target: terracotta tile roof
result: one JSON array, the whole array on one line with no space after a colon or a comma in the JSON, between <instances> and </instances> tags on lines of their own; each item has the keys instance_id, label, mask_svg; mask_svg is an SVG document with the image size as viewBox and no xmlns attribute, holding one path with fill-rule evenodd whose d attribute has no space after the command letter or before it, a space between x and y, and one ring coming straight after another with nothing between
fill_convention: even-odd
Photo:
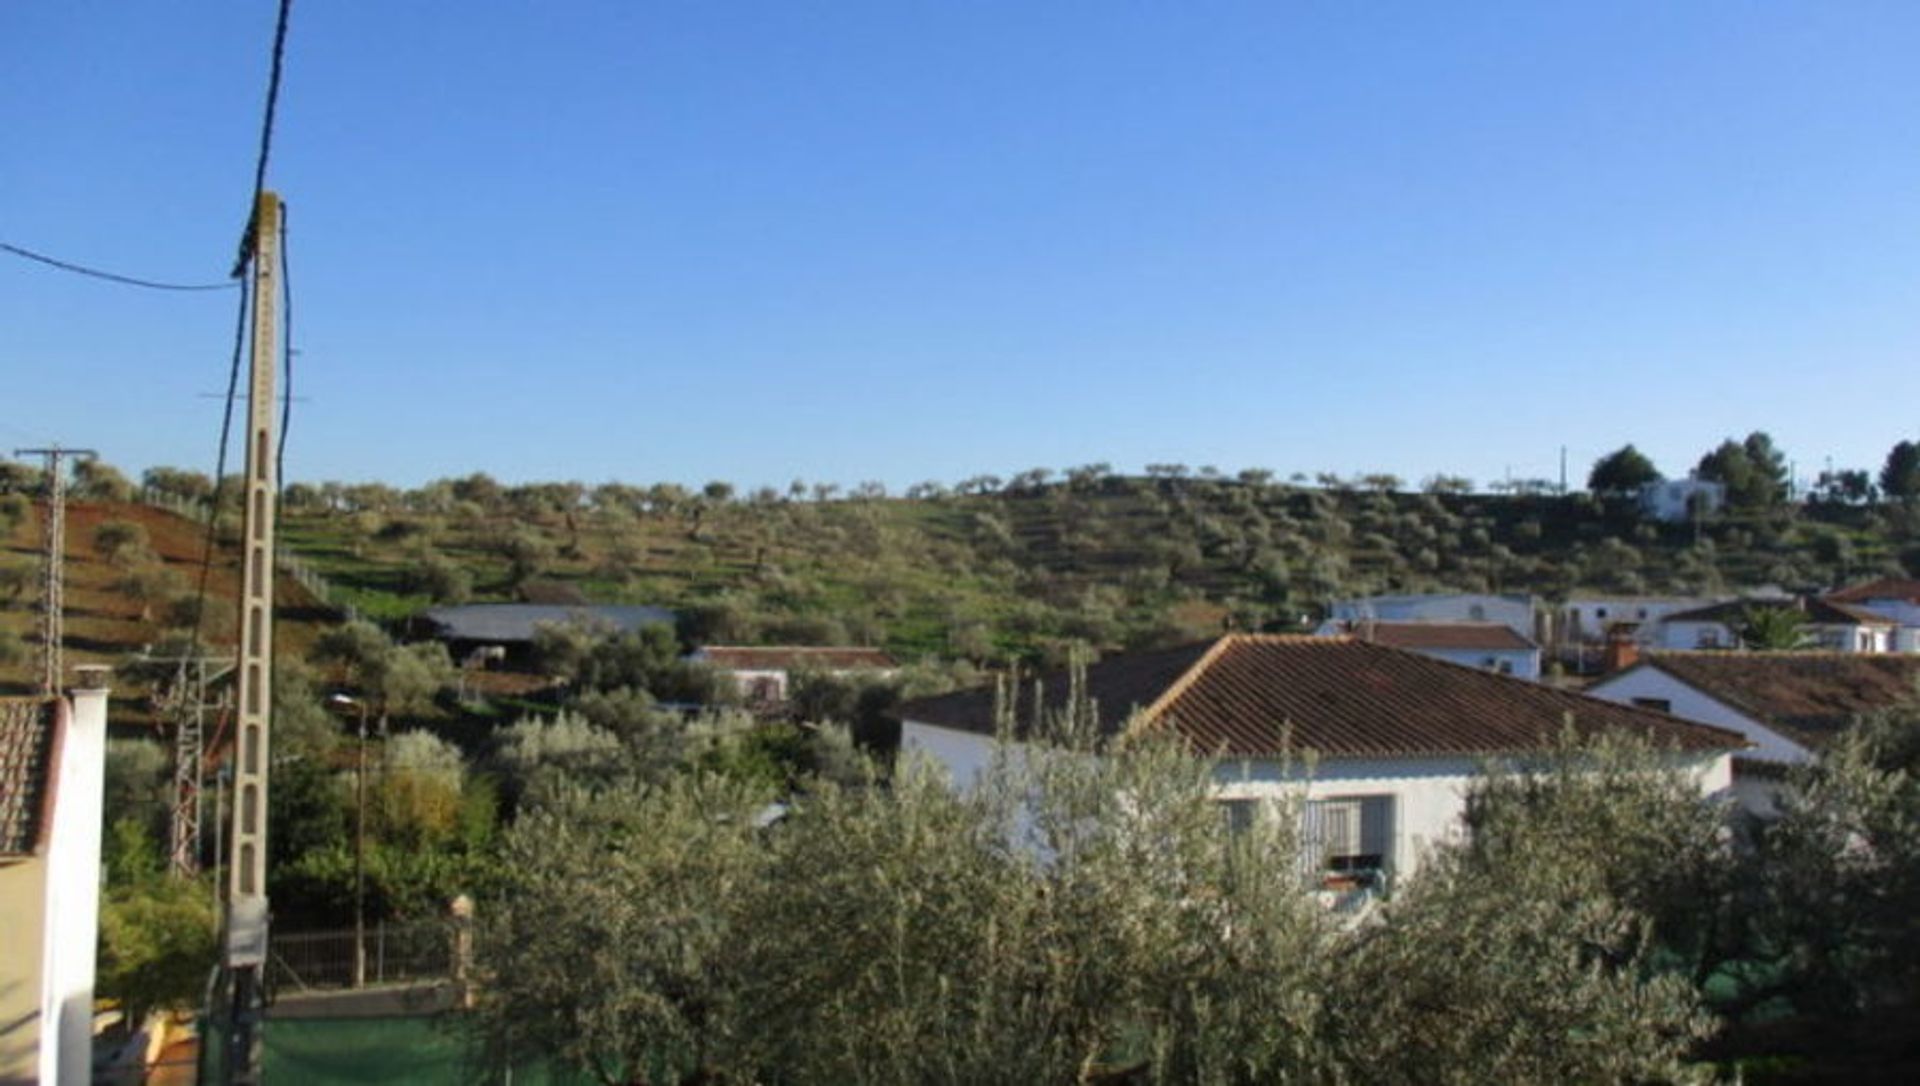
<instances>
[{"instance_id":1,"label":"terracotta tile roof","mask_svg":"<svg viewBox=\"0 0 1920 1086\"><path fill-rule=\"evenodd\" d=\"M1886 577L1841 589L1827 595L1825 599L1831 602L1853 604L1882 599L1920 602L1920 580L1905 578Z\"/></svg>"},{"instance_id":2,"label":"terracotta tile roof","mask_svg":"<svg viewBox=\"0 0 1920 1086\"><path fill-rule=\"evenodd\" d=\"M1506 651L1529 651L1538 646L1504 623L1482 622L1380 622L1356 622L1347 624L1348 633L1357 639L1403 649L1444 649Z\"/></svg>"},{"instance_id":3,"label":"terracotta tile roof","mask_svg":"<svg viewBox=\"0 0 1920 1086\"><path fill-rule=\"evenodd\" d=\"M57 702L40 698L0 698L0 856L25 856L34 853L42 841L56 763L54 744L58 732Z\"/></svg>"},{"instance_id":4,"label":"terracotta tile roof","mask_svg":"<svg viewBox=\"0 0 1920 1086\"><path fill-rule=\"evenodd\" d=\"M884 670L899 667L895 659L880 649L854 646L708 646L696 653L694 657L723 670L788 671L799 669L842 671L871 669Z\"/></svg>"},{"instance_id":5,"label":"terracotta tile roof","mask_svg":"<svg viewBox=\"0 0 1920 1086\"><path fill-rule=\"evenodd\" d=\"M1665 616L1665 622L1719 622L1736 628L1744 623L1749 609L1788 608L1804 612L1807 622L1822 625L1865 625L1888 626L1895 625L1893 620L1863 609L1819 598L1800 597L1788 599L1752 599L1728 601Z\"/></svg>"},{"instance_id":6,"label":"terracotta tile roof","mask_svg":"<svg viewBox=\"0 0 1920 1086\"><path fill-rule=\"evenodd\" d=\"M1914 701L1920 676L1920 654L1862 654L1806 651L1802 652L1662 652L1646 654L1638 666L1653 667L1815 750L1862 714Z\"/></svg>"},{"instance_id":7,"label":"terracotta tile roof","mask_svg":"<svg viewBox=\"0 0 1920 1086\"><path fill-rule=\"evenodd\" d=\"M1616 704L1351 638L1231 634L1210 643L1110 658L1087 669L1086 693L1096 702L1102 730L1110 735L1125 726L1135 709L1142 714L1138 727L1172 729L1202 752L1253 758L1309 750L1331 757L1404 757L1478 755L1538 749L1552 741L1568 723L1583 734L1622 729L1689 750L1734 750L1747 745L1736 732L1684 722L1667 714ZM900 719L983 733L993 729L993 691L974 690L908 702L898 709ZM1043 701L1051 709L1065 704L1067 677L1057 672L1043 678ZM1030 687L1021 691L1018 716L1021 727L1031 727L1034 699Z\"/></svg>"}]
</instances>

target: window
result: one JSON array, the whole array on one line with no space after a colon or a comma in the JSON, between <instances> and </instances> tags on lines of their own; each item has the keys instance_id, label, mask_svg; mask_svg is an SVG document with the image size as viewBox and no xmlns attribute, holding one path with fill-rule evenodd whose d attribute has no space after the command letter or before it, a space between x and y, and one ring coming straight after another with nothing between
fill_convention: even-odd
<instances>
[{"instance_id":1,"label":"window","mask_svg":"<svg viewBox=\"0 0 1920 1086\"><path fill-rule=\"evenodd\" d=\"M1220 810L1223 824L1231 834L1244 833L1253 826L1258 812L1258 800L1250 799L1224 799L1215 801Z\"/></svg>"},{"instance_id":2,"label":"window","mask_svg":"<svg viewBox=\"0 0 1920 1086\"><path fill-rule=\"evenodd\" d=\"M1321 871L1331 873L1350 873L1380 871L1386 868L1390 851L1392 808L1392 796L1334 797L1308 803L1306 809L1306 842L1309 849L1308 863L1317 863Z\"/></svg>"},{"instance_id":3,"label":"window","mask_svg":"<svg viewBox=\"0 0 1920 1086\"><path fill-rule=\"evenodd\" d=\"M1608 611L1606 607L1597 607L1594 612L1596 619L1605 619L1608 615Z\"/></svg>"},{"instance_id":4,"label":"window","mask_svg":"<svg viewBox=\"0 0 1920 1086\"><path fill-rule=\"evenodd\" d=\"M1673 712L1670 699L1649 697L1636 697L1631 699L1631 703L1637 707L1669 713Z\"/></svg>"},{"instance_id":5,"label":"window","mask_svg":"<svg viewBox=\"0 0 1920 1086\"><path fill-rule=\"evenodd\" d=\"M1696 647L1704 649L1711 649L1720 647L1721 640L1717 629L1711 626L1702 628L1697 632Z\"/></svg>"},{"instance_id":6,"label":"window","mask_svg":"<svg viewBox=\"0 0 1920 1086\"><path fill-rule=\"evenodd\" d=\"M1473 604L1469 610L1469 616L1471 621L1485 621L1486 617L1486 612L1485 607L1479 604Z\"/></svg>"}]
</instances>

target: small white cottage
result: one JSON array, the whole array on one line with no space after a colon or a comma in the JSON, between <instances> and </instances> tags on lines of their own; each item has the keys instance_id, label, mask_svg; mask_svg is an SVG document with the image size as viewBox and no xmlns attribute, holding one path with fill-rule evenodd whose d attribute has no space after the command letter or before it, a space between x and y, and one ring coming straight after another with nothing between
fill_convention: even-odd
<instances>
[{"instance_id":1,"label":"small white cottage","mask_svg":"<svg viewBox=\"0 0 1920 1086\"><path fill-rule=\"evenodd\" d=\"M1088 667L1083 683L1104 731L1166 729L1215 762L1220 801L1238 818L1260 803L1305 798L1308 834L1331 879L1391 880L1415 870L1425 846L1458 831L1469 785L1489 759L1520 758L1547 750L1567 727L1584 736L1613 731L1648 737L1670 749L1673 762L1695 775L1704 796L1731 787L1731 755L1747 743L1736 733L1350 638L1235 634L1186 647L1116 656ZM959 787L967 787L990 765L994 752L995 694L987 688L910 701L900 707L903 754L928 756L945 766ZM1041 680L1042 712L1063 707L1069 682L1059 673ZM1022 697L1015 734L1031 734L1036 707Z\"/></svg>"},{"instance_id":2,"label":"small white cottage","mask_svg":"<svg viewBox=\"0 0 1920 1086\"><path fill-rule=\"evenodd\" d=\"M1818 651L1794 652L1680 652L1648 654L1636 664L1587 688L1590 695L1739 732L1753 745L1734 764L1736 792L1745 808L1762 814L1771 809L1783 768L1813 759L1832 738L1864 714L1914 702L1920 674L1920 656L1904 654L1861 655Z\"/></svg>"}]
</instances>

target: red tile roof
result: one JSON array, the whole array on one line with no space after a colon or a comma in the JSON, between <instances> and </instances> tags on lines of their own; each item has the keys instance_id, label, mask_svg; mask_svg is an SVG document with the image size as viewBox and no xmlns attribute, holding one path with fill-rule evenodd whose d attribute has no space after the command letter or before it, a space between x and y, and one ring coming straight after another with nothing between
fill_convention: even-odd
<instances>
[{"instance_id":1,"label":"red tile roof","mask_svg":"<svg viewBox=\"0 0 1920 1086\"><path fill-rule=\"evenodd\" d=\"M1136 727L1171 729L1199 751L1227 756L1262 757L1309 750L1331 757L1404 757L1478 755L1542 749L1570 724L1579 734L1624 730L1691 751L1742 749L1746 741L1733 731L1688 723L1664 713L1638 709L1354 639L1266 635L1230 635L1209 643L1111 658L1086 669L1085 692L1096 704L1103 732L1115 734L1138 712ZM897 711L902 720L985 733L994 730L992 690L973 690L905 703ZM1044 678L1039 699L1052 711L1064 705L1068 678L1058 671ZM1018 720L1023 729L1033 725L1035 697L1029 685L1020 690Z\"/></svg>"},{"instance_id":2,"label":"red tile roof","mask_svg":"<svg viewBox=\"0 0 1920 1086\"><path fill-rule=\"evenodd\" d=\"M59 727L58 702L41 698L0 698L0 856L24 856L33 854L42 843L53 790L53 776L57 766L56 740Z\"/></svg>"},{"instance_id":3,"label":"red tile roof","mask_svg":"<svg viewBox=\"0 0 1920 1086\"><path fill-rule=\"evenodd\" d=\"M1805 651L1801 652L1660 652L1646 654L1637 666L1655 668L1760 722L1771 726L1811 749L1818 749L1860 715L1916 701L1920 672L1920 654L1864 654Z\"/></svg>"},{"instance_id":4,"label":"red tile roof","mask_svg":"<svg viewBox=\"0 0 1920 1086\"><path fill-rule=\"evenodd\" d=\"M889 654L879 649L851 646L707 646L695 656L718 669L741 671L787 671L809 669L829 671L884 670L896 668L898 664Z\"/></svg>"},{"instance_id":5,"label":"red tile roof","mask_svg":"<svg viewBox=\"0 0 1920 1086\"><path fill-rule=\"evenodd\" d=\"M1829 602L1848 603L1859 603L1881 599L1920 602L1920 580L1905 578L1886 577L1845 588L1829 594L1825 597Z\"/></svg>"},{"instance_id":6,"label":"red tile roof","mask_svg":"<svg viewBox=\"0 0 1920 1086\"><path fill-rule=\"evenodd\" d=\"M1737 627L1745 622L1750 610L1771 609L1786 609L1801 611L1809 623L1825 625L1865 625L1886 626L1897 625L1893 620L1863 609L1818 598L1799 597L1788 599L1752 599L1728 601L1668 615L1664 622L1717 622Z\"/></svg>"},{"instance_id":7,"label":"red tile roof","mask_svg":"<svg viewBox=\"0 0 1920 1086\"><path fill-rule=\"evenodd\" d=\"M1376 622L1349 622L1347 632L1357 639L1403 649L1446 649L1500 651L1530 651L1538 646L1503 623L1481 622Z\"/></svg>"}]
</instances>

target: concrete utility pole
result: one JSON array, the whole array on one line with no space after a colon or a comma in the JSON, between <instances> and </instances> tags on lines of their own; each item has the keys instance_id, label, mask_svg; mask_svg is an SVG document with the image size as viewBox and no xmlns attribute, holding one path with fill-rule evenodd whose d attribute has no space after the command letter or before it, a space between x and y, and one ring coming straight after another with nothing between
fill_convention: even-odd
<instances>
[{"instance_id":1,"label":"concrete utility pole","mask_svg":"<svg viewBox=\"0 0 1920 1086\"><path fill-rule=\"evenodd\" d=\"M43 521L43 579L40 648L41 696L54 697L61 691L63 673L65 508L66 462L68 458L91 460L97 457L96 451L84 449L65 449L56 444L49 448L15 449L14 456L39 456L44 459L47 491L47 508Z\"/></svg>"},{"instance_id":2,"label":"concrete utility pole","mask_svg":"<svg viewBox=\"0 0 1920 1086\"><path fill-rule=\"evenodd\" d=\"M255 1085L261 1080L261 1032L265 1007L263 982L268 949L269 915L266 895L273 599L272 594L276 490L275 439L275 374L280 355L280 201L273 192L261 191L255 211L252 243L253 311L244 486L242 588L238 642L238 694L230 861L225 922L225 964L231 987L231 1025L227 1070L229 1082Z\"/></svg>"}]
</instances>

